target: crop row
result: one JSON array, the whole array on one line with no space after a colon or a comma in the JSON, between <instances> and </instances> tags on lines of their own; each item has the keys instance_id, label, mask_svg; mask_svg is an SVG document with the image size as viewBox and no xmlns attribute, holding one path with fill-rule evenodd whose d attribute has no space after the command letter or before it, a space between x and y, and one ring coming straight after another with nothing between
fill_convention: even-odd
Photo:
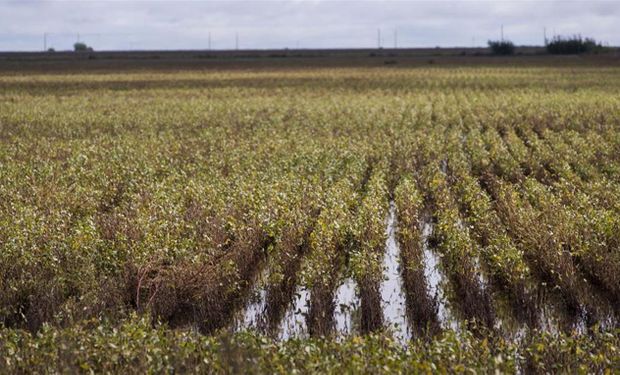
<instances>
[{"instance_id":1,"label":"crop row","mask_svg":"<svg viewBox=\"0 0 620 375\"><path fill-rule=\"evenodd\" d=\"M404 360L420 349L420 364L444 360L444 351L456 350L468 362L486 337L498 343L514 321L519 342L497 345L502 355L519 350L535 367L551 371L542 357L550 353L551 337L563 337L573 349L593 345L591 363L596 366L598 349L605 354L602 367L617 363L608 358L615 341L604 335L617 327L620 313L620 111L618 69L578 68L582 75L569 80L570 70L543 68L424 68L416 69L292 69L288 71L145 72L0 77L0 193L0 323L4 342L18 341L26 364L33 360L26 348L57 333L74 344L85 323L149 321L162 332L139 328L146 335L227 349L221 331L252 329L271 337L290 338L283 326L288 323L323 355L334 347L328 336L343 332L371 334L358 345L382 352L396 310L384 296L386 286L403 292L406 339L413 339L412 352L397 354ZM262 337L239 335L248 341L277 357L296 344L254 343ZM344 338L339 356L356 352L356 338ZM554 346L563 358L576 352ZM485 352L481 358L494 361L498 358ZM340 331L343 320L354 328ZM509 357L523 365L524 358Z\"/></svg>"}]
</instances>

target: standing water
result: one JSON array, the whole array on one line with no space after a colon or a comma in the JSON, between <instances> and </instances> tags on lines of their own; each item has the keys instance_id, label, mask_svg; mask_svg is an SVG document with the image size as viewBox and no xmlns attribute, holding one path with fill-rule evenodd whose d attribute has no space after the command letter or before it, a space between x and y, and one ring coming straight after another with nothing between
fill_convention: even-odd
<instances>
[{"instance_id":1,"label":"standing water","mask_svg":"<svg viewBox=\"0 0 620 375\"><path fill-rule=\"evenodd\" d=\"M429 239L433 234L434 226L429 220L424 223L422 234L423 244L424 270L424 275L428 283L430 295L434 297L436 301L438 309L438 318L441 324L445 328L450 328L456 331L458 330L458 323L449 308L446 294L444 290L446 283L445 277L439 266L440 261L438 256L430 248Z\"/></svg>"},{"instance_id":2,"label":"standing water","mask_svg":"<svg viewBox=\"0 0 620 375\"><path fill-rule=\"evenodd\" d=\"M265 285L268 272L264 269L259 275L253 286L243 311L235 319L233 323L233 328L235 331L248 330L259 330L265 328L266 310L266 295L267 293Z\"/></svg>"},{"instance_id":3,"label":"standing water","mask_svg":"<svg viewBox=\"0 0 620 375\"><path fill-rule=\"evenodd\" d=\"M279 340L286 340L290 338L304 336L307 332L307 328L306 319L308 315L310 302L309 303L310 295L309 290L302 286L298 286L295 292L294 299L291 305L287 310L281 324L278 334Z\"/></svg>"},{"instance_id":4,"label":"standing water","mask_svg":"<svg viewBox=\"0 0 620 375\"><path fill-rule=\"evenodd\" d=\"M407 321L405 294L402 285L401 276L399 270L400 248L396 239L396 224L395 205L391 201L388 215L386 232L387 234L386 249L386 253L383 260L383 282L381 285L382 306L385 323L394 333L398 340L403 341L408 340L411 336L410 328Z\"/></svg>"},{"instance_id":5,"label":"standing water","mask_svg":"<svg viewBox=\"0 0 620 375\"><path fill-rule=\"evenodd\" d=\"M335 324L336 332L344 335L352 333L356 327L354 316L356 311L359 309L360 303L359 297L356 291L355 283L353 279L347 277L336 291Z\"/></svg>"}]
</instances>

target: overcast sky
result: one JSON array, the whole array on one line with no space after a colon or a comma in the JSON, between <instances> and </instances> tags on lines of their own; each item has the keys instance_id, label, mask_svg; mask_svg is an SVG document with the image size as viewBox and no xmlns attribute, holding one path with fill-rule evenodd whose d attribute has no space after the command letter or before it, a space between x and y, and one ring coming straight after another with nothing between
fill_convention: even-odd
<instances>
[{"instance_id":1,"label":"overcast sky","mask_svg":"<svg viewBox=\"0 0 620 375\"><path fill-rule=\"evenodd\" d=\"M613 45L620 45L620 1L324 1L317 0L261 1L168 1L0 1L0 50L41 50L44 46L44 33L48 33L47 46L58 50L69 49L78 38L98 50L127 49L205 49L209 47L209 32L213 49L234 49L237 34L240 48L296 48L377 47L379 28L382 42L383 47L393 47L396 33L398 47L485 45L488 39L499 39L502 23L505 37L518 44L539 45L543 44L543 27L548 34L583 34Z\"/></svg>"}]
</instances>

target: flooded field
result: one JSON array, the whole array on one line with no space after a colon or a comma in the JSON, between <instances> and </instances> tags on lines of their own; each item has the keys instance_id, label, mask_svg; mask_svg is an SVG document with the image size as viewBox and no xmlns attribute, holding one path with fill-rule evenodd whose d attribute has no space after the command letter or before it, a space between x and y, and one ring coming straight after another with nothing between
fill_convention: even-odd
<instances>
[{"instance_id":1,"label":"flooded field","mask_svg":"<svg viewBox=\"0 0 620 375\"><path fill-rule=\"evenodd\" d=\"M526 66L425 64L413 66L390 64L304 68L300 66L173 70L113 70L0 75L0 373L130 372L147 373L197 372L234 373L340 372L403 373L449 372L454 369L475 373L615 373L620 365L620 68L604 61L562 60L566 67L541 60Z\"/></svg>"}]
</instances>

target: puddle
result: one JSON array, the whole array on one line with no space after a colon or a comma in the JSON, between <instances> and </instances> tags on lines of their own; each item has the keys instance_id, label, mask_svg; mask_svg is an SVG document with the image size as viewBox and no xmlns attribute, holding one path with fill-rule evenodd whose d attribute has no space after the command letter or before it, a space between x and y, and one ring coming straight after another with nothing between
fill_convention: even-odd
<instances>
[{"instance_id":1,"label":"puddle","mask_svg":"<svg viewBox=\"0 0 620 375\"><path fill-rule=\"evenodd\" d=\"M438 255L430 249L429 239L434 231L434 224L429 221L425 221L422 232L424 268L424 275L426 279L429 290L429 295L436 300L438 311L438 319L443 328L449 328L458 331L459 329L458 323L448 305L447 297L444 288L447 284L446 278L440 268L440 259Z\"/></svg>"},{"instance_id":2,"label":"puddle","mask_svg":"<svg viewBox=\"0 0 620 375\"><path fill-rule=\"evenodd\" d=\"M310 292L304 287L298 286L295 292L291 306L287 310L281 323L278 332L278 338L281 340L285 340L296 337L305 337L307 333L307 326L306 322L309 310L310 300Z\"/></svg>"},{"instance_id":3,"label":"puddle","mask_svg":"<svg viewBox=\"0 0 620 375\"><path fill-rule=\"evenodd\" d=\"M555 315L553 310L548 301L538 306L539 316L539 326L541 330L556 335L561 332L557 319L553 316Z\"/></svg>"},{"instance_id":4,"label":"puddle","mask_svg":"<svg viewBox=\"0 0 620 375\"><path fill-rule=\"evenodd\" d=\"M411 335L410 327L407 320L405 294L403 288L399 265L400 255L400 248L396 239L396 209L394 203L390 202L389 214L388 214L386 231L387 235L386 248L386 252L383 261L383 280L380 291L381 292L383 315L386 327L393 331L397 339L404 341L410 339Z\"/></svg>"},{"instance_id":5,"label":"puddle","mask_svg":"<svg viewBox=\"0 0 620 375\"><path fill-rule=\"evenodd\" d=\"M565 332L569 331L578 335L588 335L591 329L600 329L604 331L610 330L618 327L618 322L613 313L589 312L584 306L581 311L574 315L568 314L560 301L556 301L552 296L543 297L538 307L540 314L539 326L541 330L546 331L554 335L556 335L563 331Z\"/></svg>"},{"instance_id":6,"label":"puddle","mask_svg":"<svg viewBox=\"0 0 620 375\"><path fill-rule=\"evenodd\" d=\"M254 330L259 331L264 329L266 326L266 297L267 293L266 286L268 272L265 268L259 275L255 281L247 300L243 310L237 316L233 322L233 331Z\"/></svg>"},{"instance_id":7,"label":"puddle","mask_svg":"<svg viewBox=\"0 0 620 375\"><path fill-rule=\"evenodd\" d=\"M353 333L358 328L359 324L356 324L356 312L359 311L360 303L359 295L356 290L356 286L355 282L352 278L348 278L336 289L335 300L336 300L334 317L335 325L335 329L338 334L347 335Z\"/></svg>"},{"instance_id":8,"label":"puddle","mask_svg":"<svg viewBox=\"0 0 620 375\"><path fill-rule=\"evenodd\" d=\"M579 334L587 334L588 328L588 315L583 307L576 313L570 313L563 302L560 294L556 292L553 286L545 282L541 282L536 288L536 307L539 314L538 327L541 331L546 331L553 335L556 335L562 332L573 332Z\"/></svg>"},{"instance_id":9,"label":"puddle","mask_svg":"<svg viewBox=\"0 0 620 375\"><path fill-rule=\"evenodd\" d=\"M491 287L489 290L490 295L495 314L494 318L493 329L497 332L501 332L504 338L510 341L521 340L523 336L529 328L527 323L523 320L519 320L514 313L514 308L507 294L502 290L498 290Z\"/></svg>"}]
</instances>

